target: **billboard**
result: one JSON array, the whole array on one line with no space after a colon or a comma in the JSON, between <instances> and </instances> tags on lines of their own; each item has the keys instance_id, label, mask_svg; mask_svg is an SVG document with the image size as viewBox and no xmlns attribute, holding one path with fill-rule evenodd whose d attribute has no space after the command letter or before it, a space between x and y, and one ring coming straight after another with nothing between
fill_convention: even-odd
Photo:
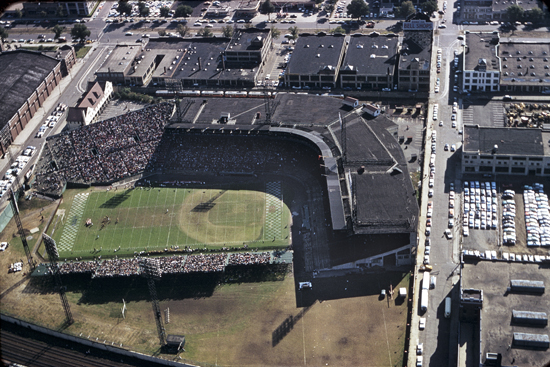
<instances>
[{"instance_id":1,"label":"billboard","mask_svg":"<svg viewBox=\"0 0 550 367\"><path fill-rule=\"evenodd\" d=\"M421 31L429 30L433 30L433 23L428 21L422 20L410 20L412 21L404 22L403 25L403 30L423 30Z\"/></svg>"}]
</instances>

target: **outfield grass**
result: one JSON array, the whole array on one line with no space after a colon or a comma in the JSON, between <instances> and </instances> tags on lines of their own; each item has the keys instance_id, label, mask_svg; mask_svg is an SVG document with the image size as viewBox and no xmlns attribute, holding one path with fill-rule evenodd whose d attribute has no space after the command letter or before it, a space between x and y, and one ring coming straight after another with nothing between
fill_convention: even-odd
<instances>
[{"instance_id":1,"label":"outfield grass","mask_svg":"<svg viewBox=\"0 0 550 367\"><path fill-rule=\"evenodd\" d=\"M208 189L138 188L139 189L112 191L68 190L64 195L64 203L61 209L65 211L64 215L52 224L49 234L55 228L53 236L57 243L61 257L88 257L97 256L97 250L101 249L101 256L122 256L133 255L134 251L160 251L177 247L205 248L240 247L245 244L252 248L280 248L289 245L289 229L290 211L277 197L261 191ZM92 219L93 226L85 227L86 219Z\"/></svg>"}]
</instances>

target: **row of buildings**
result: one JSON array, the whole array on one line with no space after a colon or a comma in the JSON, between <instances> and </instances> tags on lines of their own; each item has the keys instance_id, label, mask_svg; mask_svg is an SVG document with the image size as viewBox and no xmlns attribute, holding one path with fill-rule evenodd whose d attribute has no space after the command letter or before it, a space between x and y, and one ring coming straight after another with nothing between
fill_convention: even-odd
<instances>
[{"instance_id":1,"label":"row of buildings","mask_svg":"<svg viewBox=\"0 0 550 367\"><path fill-rule=\"evenodd\" d=\"M550 90L550 41L545 39L525 41L514 38L500 38L498 32L468 32L465 36L465 49L463 57L463 65L462 84L465 91L495 92L499 91L510 92L542 92Z\"/></svg>"},{"instance_id":2,"label":"row of buildings","mask_svg":"<svg viewBox=\"0 0 550 367\"><path fill-rule=\"evenodd\" d=\"M353 37L302 34L297 41L285 72L284 79L286 87L305 88L341 88L359 90L378 90L429 91L430 61L433 24L427 15L419 13L410 17L404 25L404 38L401 44L395 35L379 36L376 32L368 36L358 35ZM123 85L168 88L176 82L186 88L205 87L255 87L259 72L268 59L268 54L272 47L272 37L269 29L237 29L232 38L155 38L142 45L119 45L95 74L98 81L107 81Z\"/></svg>"}]
</instances>

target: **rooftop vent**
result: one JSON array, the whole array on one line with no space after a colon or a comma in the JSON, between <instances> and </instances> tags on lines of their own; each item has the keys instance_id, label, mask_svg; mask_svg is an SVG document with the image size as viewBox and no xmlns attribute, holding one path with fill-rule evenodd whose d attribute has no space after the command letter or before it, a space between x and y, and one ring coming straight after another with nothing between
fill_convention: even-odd
<instances>
[{"instance_id":1,"label":"rooftop vent","mask_svg":"<svg viewBox=\"0 0 550 367\"><path fill-rule=\"evenodd\" d=\"M359 44L357 46L358 49L362 49L365 47L363 45Z\"/></svg>"},{"instance_id":2,"label":"rooftop vent","mask_svg":"<svg viewBox=\"0 0 550 367\"><path fill-rule=\"evenodd\" d=\"M504 63L503 68L507 68L509 67L505 64Z\"/></svg>"},{"instance_id":3,"label":"rooftop vent","mask_svg":"<svg viewBox=\"0 0 550 367\"><path fill-rule=\"evenodd\" d=\"M304 47L305 48L309 48L310 47L307 43Z\"/></svg>"},{"instance_id":4,"label":"rooftop vent","mask_svg":"<svg viewBox=\"0 0 550 367\"><path fill-rule=\"evenodd\" d=\"M386 45L384 45L380 48L384 49L388 49L388 46Z\"/></svg>"},{"instance_id":5,"label":"rooftop vent","mask_svg":"<svg viewBox=\"0 0 550 367\"><path fill-rule=\"evenodd\" d=\"M534 65L530 65L530 68L533 69L536 67Z\"/></svg>"},{"instance_id":6,"label":"rooftop vent","mask_svg":"<svg viewBox=\"0 0 550 367\"><path fill-rule=\"evenodd\" d=\"M333 45L329 45L329 48L333 48L334 46Z\"/></svg>"},{"instance_id":7,"label":"rooftop vent","mask_svg":"<svg viewBox=\"0 0 550 367\"><path fill-rule=\"evenodd\" d=\"M533 51L531 51L527 52L531 55L533 54Z\"/></svg>"},{"instance_id":8,"label":"rooftop vent","mask_svg":"<svg viewBox=\"0 0 550 367\"><path fill-rule=\"evenodd\" d=\"M518 50L517 49L516 54L520 55L518 54L520 54L522 53Z\"/></svg>"},{"instance_id":9,"label":"rooftop vent","mask_svg":"<svg viewBox=\"0 0 550 367\"><path fill-rule=\"evenodd\" d=\"M376 55L375 54L371 54L370 57L372 59L376 58Z\"/></svg>"},{"instance_id":10,"label":"rooftop vent","mask_svg":"<svg viewBox=\"0 0 550 367\"><path fill-rule=\"evenodd\" d=\"M322 44L318 47L323 48L324 48L324 44L323 46Z\"/></svg>"},{"instance_id":11,"label":"rooftop vent","mask_svg":"<svg viewBox=\"0 0 550 367\"><path fill-rule=\"evenodd\" d=\"M370 47L374 48L378 48L378 45L374 44Z\"/></svg>"},{"instance_id":12,"label":"rooftop vent","mask_svg":"<svg viewBox=\"0 0 550 367\"><path fill-rule=\"evenodd\" d=\"M320 58L322 56L320 54L316 54L316 58Z\"/></svg>"}]
</instances>

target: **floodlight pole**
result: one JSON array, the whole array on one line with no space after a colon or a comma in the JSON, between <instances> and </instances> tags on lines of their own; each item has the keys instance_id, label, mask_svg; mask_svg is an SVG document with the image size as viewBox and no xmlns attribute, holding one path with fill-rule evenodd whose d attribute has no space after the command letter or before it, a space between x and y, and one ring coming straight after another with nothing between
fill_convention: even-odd
<instances>
[{"instance_id":1,"label":"floodlight pole","mask_svg":"<svg viewBox=\"0 0 550 367\"><path fill-rule=\"evenodd\" d=\"M70 305L67 299L65 292L65 288L62 284L61 278L59 272L59 265L57 261L59 257L57 247L55 242L52 238L45 234L43 234L43 239L48 256L49 257L51 270L53 275L60 295L61 301L66 317L66 322L69 326L74 323L74 320L70 309Z\"/></svg>"},{"instance_id":2,"label":"floodlight pole","mask_svg":"<svg viewBox=\"0 0 550 367\"><path fill-rule=\"evenodd\" d=\"M166 345L166 334L164 326L162 319L162 316L156 291L155 280L159 280L161 278L161 274L159 265L158 260L154 259L141 259L140 264L141 274L147 278L147 283L151 298L157 329L158 334L161 348Z\"/></svg>"},{"instance_id":3,"label":"floodlight pole","mask_svg":"<svg viewBox=\"0 0 550 367\"><path fill-rule=\"evenodd\" d=\"M13 214L18 230L19 236L20 236L31 271L35 269L35 265L32 256L31 252L28 245L22 224L19 214L19 210L16 199L15 194L12 188L10 188L10 200L12 208ZM14 181L14 186L15 186L17 181Z\"/></svg>"}]
</instances>

